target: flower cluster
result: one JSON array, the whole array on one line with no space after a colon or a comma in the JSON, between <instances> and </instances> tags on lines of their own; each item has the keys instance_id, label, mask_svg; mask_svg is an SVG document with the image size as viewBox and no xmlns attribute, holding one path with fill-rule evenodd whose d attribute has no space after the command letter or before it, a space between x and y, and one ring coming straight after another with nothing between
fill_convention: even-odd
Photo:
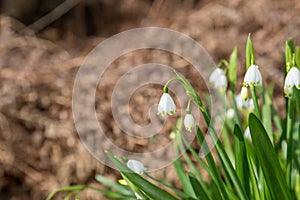
<instances>
[{"instance_id":1,"label":"flower cluster","mask_svg":"<svg viewBox=\"0 0 300 200\"><path fill-rule=\"evenodd\" d=\"M173 99L172 98L168 92L168 89L167 84L164 88L164 92L160 99L158 106L158 114L160 114L164 117L166 114L173 115L176 111L176 106ZM189 101L187 110L186 115L184 119L184 125L186 129L187 130L191 132L194 126L194 118L191 113L190 110L190 101ZM173 137L172 135L171 138Z\"/></svg>"}]
</instances>

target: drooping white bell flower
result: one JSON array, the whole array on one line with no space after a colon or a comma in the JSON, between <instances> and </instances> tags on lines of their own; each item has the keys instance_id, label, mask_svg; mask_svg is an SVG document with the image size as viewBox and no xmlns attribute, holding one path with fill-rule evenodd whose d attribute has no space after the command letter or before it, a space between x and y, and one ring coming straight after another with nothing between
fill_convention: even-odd
<instances>
[{"instance_id":1,"label":"drooping white bell flower","mask_svg":"<svg viewBox=\"0 0 300 200\"><path fill-rule=\"evenodd\" d=\"M142 163L136 160L128 160L127 165L128 169L129 168L136 173L141 174L143 174L146 169Z\"/></svg>"},{"instance_id":2,"label":"drooping white bell flower","mask_svg":"<svg viewBox=\"0 0 300 200\"><path fill-rule=\"evenodd\" d=\"M240 95L242 101L246 101L248 98L248 88L244 86L243 86L241 90Z\"/></svg>"},{"instance_id":3,"label":"drooping white bell flower","mask_svg":"<svg viewBox=\"0 0 300 200\"><path fill-rule=\"evenodd\" d=\"M219 78L219 80L215 82L214 87L221 93L225 93L225 92L227 88L227 83L228 85L227 79L225 75L221 75Z\"/></svg>"},{"instance_id":4,"label":"drooping white bell flower","mask_svg":"<svg viewBox=\"0 0 300 200\"><path fill-rule=\"evenodd\" d=\"M158 114L162 114L160 115L165 116L165 114L167 114L171 115L175 113L176 111L176 107L174 102L172 98L169 94L170 93L163 93L159 102L158 109Z\"/></svg>"},{"instance_id":5,"label":"drooping white bell flower","mask_svg":"<svg viewBox=\"0 0 300 200\"><path fill-rule=\"evenodd\" d=\"M253 99L250 98L245 101L242 99L241 94L239 94L235 96L236 106L237 104L238 109L245 109L249 111L253 111L254 109L254 104Z\"/></svg>"},{"instance_id":6,"label":"drooping white bell flower","mask_svg":"<svg viewBox=\"0 0 300 200\"><path fill-rule=\"evenodd\" d=\"M216 69L212 72L212 73L209 78L209 82L213 84L213 87L219 91L220 93L224 93L226 91L228 83L226 76L224 75L224 71L222 69L218 68Z\"/></svg>"},{"instance_id":7,"label":"drooping white bell flower","mask_svg":"<svg viewBox=\"0 0 300 200\"><path fill-rule=\"evenodd\" d=\"M169 135L169 139L172 140L174 140L176 138L176 134L173 130Z\"/></svg>"},{"instance_id":8,"label":"drooping white bell flower","mask_svg":"<svg viewBox=\"0 0 300 200\"><path fill-rule=\"evenodd\" d=\"M288 72L285 79L284 88L284 92L286 96L290 96L292 93L292 89L294 85L297 89L300 89L300 70L296 67L292 67Z\"/></svg>"},{"instance_id":9,"label":"drooping white bell flower","mask_svg":"<svg viewBox=\"0 0 300 200\"><path fill-rule=\"evenodd\" d=\"M184 119L184 123L185 129L191 132L194 126L195 122L194 118L191 113L187 113Z\"/></svg>"},{"instance_id":10,"label":"drooping white bell flower","mask_svg":"<svg viewBox=\"0 0 300 200\"><path fill-rule=\"evenodd\" d=\"M259 70L259 67L256 65L251 65L248 69L244 77L244 84L246 87L251 86L255 86L262 85L262 78L261 74Z\"/></svg>"},{"instance_id":11,"label":"drooping white bell flower","mask_svg":"<svg viewBox=\"0 0 300 200\"><path fill-rule=\"evenodd\" d=\"M209 78L209 82L212 83L214 83L215 81L219 81L218 80L221 75L224 75L224 71L220 68L216 68L211 74Z\"/></svg>"},{"instance_id":12,"label":"drooping white bell flower","mask_svg":"<svg viewBox=\"0 0 300 200\"><path fill-rule=\"evenodd\" d=\"M228 109L226 113L226 117L229 119L233 119L235 114L234 109L230 108L231 109Z\"/></svg>"}]
</instances>

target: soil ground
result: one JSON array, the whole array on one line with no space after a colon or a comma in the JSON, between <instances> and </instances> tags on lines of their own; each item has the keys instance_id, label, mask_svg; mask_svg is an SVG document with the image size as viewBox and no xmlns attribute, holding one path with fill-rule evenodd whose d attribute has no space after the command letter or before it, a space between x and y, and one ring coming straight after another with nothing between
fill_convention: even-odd
<instances>
[{"instance_id":1,"label":"soil ground","mask_svg":"<svg viewBox=\"0 0 300 200\"><path fill-rule=\"evenodd\" d=\"M72 92L75 75L81 64L90 51L104 39L122 31L137 27L154 26L169 28L187 34L201 44L217 63L219 59L228 58L234 46L238 46L239 58L238 75L240 88L245 70L245 60L244 56L246 37L251 33L256 55L256 62L260 67L266 86L275 86L274 103L278 112L284 116L283 77L283 55L286 39L293 39L296 44L300 45L300 2L296 0L271 0L249 1L238 0L212 1L205 0L197 1L190 0L186 1L173 0L137 1L123 1L101 2L101 6L92 6L87 3L80 3L67 14L39 31L34 35L22 32L26 26L21 21L3 14L0 19L0 199L44 199L53 189L74 184L100 185L94 180L95 173L103 174L115 180L120 177L116 171L105 166L92 157L82 144L76 132L72 116ZM188 78L200 93L205 90L199 81L191 76L193 70L185 61L160 51L139 51L122 56L111 65L109 86L105 88L99 87L96 99L98 118L108 136L119 146L131 151L142 152L145 146L151 150L158 144L123 136L112 117L110 105L110 96L114 85L123 72L139 64L157 62L173 66ZM149 123L147 106L159 101L161 88L149 88L137 91L131 101L130 108L133 119L141 125ZM163 177L176 185L173 168L170 166L154 173L155 177ZM103 199L92 191L82 192L82 199ZM168 123L160 143L167 142L170 127Z\"/></svg>"}]
</instances>

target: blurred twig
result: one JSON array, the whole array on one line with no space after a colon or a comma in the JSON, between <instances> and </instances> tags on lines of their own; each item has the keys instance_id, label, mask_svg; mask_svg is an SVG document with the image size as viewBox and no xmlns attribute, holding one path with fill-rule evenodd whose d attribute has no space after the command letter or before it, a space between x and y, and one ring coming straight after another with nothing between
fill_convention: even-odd
<instances>
[{"instance_id":1,"label":"blurred twig","mask_svg":"<svg viewBox=\"0 0 300 200\"><path fill-rule=\"evenodd\" d=\"M65 1L55 8L50 12L39 19L30 25L25 28L22 32L28 33L29 34L33 34L40 31L50 24L58 19L66 13L71 9L77 5L81 0L67 0Z\"/></svg>"}]
</instances>

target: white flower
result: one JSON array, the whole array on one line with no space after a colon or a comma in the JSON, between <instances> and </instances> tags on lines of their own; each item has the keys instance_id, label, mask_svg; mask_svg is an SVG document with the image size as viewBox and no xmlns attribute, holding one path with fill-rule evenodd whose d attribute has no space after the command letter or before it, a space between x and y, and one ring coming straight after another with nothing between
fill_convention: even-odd
<instances>
[{"instance_id":1,"label":"white flower","mask_svg":"<svg viewBox=\"0 0 300 200\"><path fill-rule=\"evenodd\" d=\"M235 115L234 109L231 108L227 110L226 115L228 119L230 119L234 118L234 113Z\"/></svg>"},{"instance_id":2,"label":"white flower","mask_svg":"<svg viewBox=\"0 0 300 200\"><path fill-rule=\"evenodd\" d=\"M240 96L242 101L246 101L248 98L248 91L247 87L243 86L241 90Z\"/></svg>"},{"instance_id":3,"label":"white flower","mask_svg":"<svg viewBox=\"0 0 300 200\"><path fill-rule=\"evenodd\" d=\"M159 102L158 109L158 114L161 114L163 116L166 114L172 115L173 114L176 112L176 107L174 102L171 96L167 93L163 93Z\"/></svg>"},{"instance_id":4,"label":"white flower","mask_svg":"<svg viewBox=\"0 0 300 200\"><path fill-rule=\"evenodd\" d=\"M251 140L251 136L249 126L245 129L244 134L245 138L248 138L246 139Z\"/></svg>"},{"instance_id":5,"label":"white flower","mask_svg":"<svg viewBox=\"0 0 300 200\"><path fill-rule=\"evenodd\" d=\"M226 76L224 75L224 71L222 69L218 68L216 69L212 72L212 73L209 78L209 82L213 84L214 88L219 90L220 93L224 93L226 91L228 83Z\"/></svg>"},{"instance_id":6,"label":"white flower","mask_svg":"<svg viewBox=\"0 0 300 200\"><path fill-rule=\"evenodd\" d=\"M184 123L185 129L191 132L193 128L195 122L194 120L194 116L193 118L192 114L188 113L188 115L187 113L184 119Z\"/></svg>"},{"instance_id":7,"label":"white flower","mask_svg":"<svg viewBox=\"0 0 300 200\"><path fill-rule=\"evenodd\" d=\"M169 135L169 139L172 140L174 140L176 138L176 134L173 130Z\"/></svg>"},{"instance_id":8,"label":"white flower","mask_svg":"<svg viewBox=\"0 0 300 200\"><path fill-rule=\"evenodd\" d=\"M253 99L248 99L245 101L242 100L241 94L239 94L235 96L235 98L238 109L247 109L249 111L253 111L254 109L254 104Z\"/></svg>"},{"instance_id":9,"label":"white flower","mask_svg":"<svg viewBox=\"0 0 300 200\"><path fill-rule=\"evenodd\" d=\"M300 72L298 68L294 67L292 67L287 74L285 79L284 88L284 92L286 96L290 96L292 93L292 89L294 85L297 89L300 89Z\"/></svg>"},{"instance_id":10,"label":"white flower","mask_svg":"<svg viewBox=\"0 0 300 200\"><path fill-rule=\"evenodd\" d=\"M224 75L224 71L220 68L216 68L211 74L209 78L209 82L214 83L216 81L218 81L220 76Z\"/></svg>"},{"instance_id":11,"label":"white flower","mask_svg":"<svg viewBox=\"0 0 300 200\"><path fill-rule=\"evenodd\" d=\"M129 168L136 173L140 174L144 174L143 173L146 169L142 163L136 160L128 160L127 165L128 169Z\"/></svg>"},{"instance_id":12,"label":"white flower","mask_svg":"<svg viewBox=\"0 0 300 200\"><path fill-rule=\"evenodd\" d=\"M246 87L250 86L248 85L257 86L262 84L262 78L261 74L259 70L259 67L256 65L251 65L248 69L244 77L244 84Z\"/></svg>"}]
</instances>

